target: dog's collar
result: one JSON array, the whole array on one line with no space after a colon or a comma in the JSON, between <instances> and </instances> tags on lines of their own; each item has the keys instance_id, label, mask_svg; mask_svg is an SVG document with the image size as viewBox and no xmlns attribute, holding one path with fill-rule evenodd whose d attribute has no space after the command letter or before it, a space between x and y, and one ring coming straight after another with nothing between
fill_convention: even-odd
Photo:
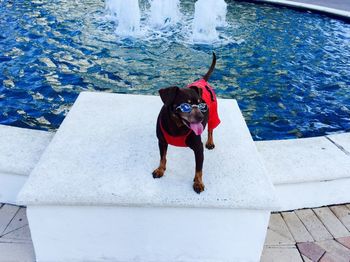
<instances>
[{"instance_id":1,"label":"dog's collar","mask_svg":"<svg viewBox=\"0 0 350 262\"><path fill-rule=\"evenodd\" d=\"M167 143L174 146L183 147L187 147L186 142L187 137L191 134L192 130L189 130L186 134L179 136L173 136L168 133L164 128L161 119L159 123L161 131L162 132L165 139Z\"/></svg>"}]
</instances>

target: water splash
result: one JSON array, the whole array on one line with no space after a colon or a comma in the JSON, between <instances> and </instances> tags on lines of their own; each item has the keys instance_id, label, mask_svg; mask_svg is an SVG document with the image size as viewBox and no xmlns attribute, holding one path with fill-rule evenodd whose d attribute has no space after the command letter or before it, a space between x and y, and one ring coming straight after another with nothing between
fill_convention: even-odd
<instances>
[{"instance_id":1,"label":"water splash","mask_svg":"<svg viewBox=\"0 0 350 262\"><path fill-rule=\"evenodd\" d=\"M132 36L136 36L140 34L140 21L141 17L139 5L139 0L128 0L126 5L126 0L106 0L106 9L110 14L110 18L115 21L118 25L116 29L117 35L124 37Z\"/></svg>"},{"instance_id":2,"label":"water splash","mask_svg":"<svg viewBox=\"0 0 350 262\"><path fill-rule=\"evenodd\" d=\"M148 12L144 12L147 5L142 6L142 15L139 5L139 0L106 0L106 9L109 14L108 19L115 21L117 25L116 32L117 36L124 38L133 37L141 38L145 41L156 38L175 34L191 44L196 43L213 44L229 42L232 39L225 39L225 35L219 35L218 28L226 26L226 21L227 5L224 0L198 0L195 4L195 11L193 19L188 17L188 14L182 14L180 11L180 0L149 0L150 4L150 8ZM143 19L147 16L143 15L148 14L148 19ZM140 3L146 3L142 1Z\"/></svg>"},{"instance_id":3,"label":"water splash","mask_svg":"<svg viewBox=\"0 0 350 262\"><path fill-rule=\"evenodd\" d=\"M222 27L226 25L227 3L223 0L198 0L195 4L195 11L193 23L193 41L197 43L211 43L216 41L219 39L219 35L217 31L217 27Z\"/></svg>"},{"instance_id":4,"label":"water splash","mask_svg":"<svg viewBox=\"0 0 350 262\"><path fill-rule=\"evenodd\" d=\"M150 13L150 17L149 21L151 26L157 28L163 28L167 26L176 24L180 19L181 15L179 8L180 2L180 0L152 0L151 4Z\"/></svg>"}]
</instances>

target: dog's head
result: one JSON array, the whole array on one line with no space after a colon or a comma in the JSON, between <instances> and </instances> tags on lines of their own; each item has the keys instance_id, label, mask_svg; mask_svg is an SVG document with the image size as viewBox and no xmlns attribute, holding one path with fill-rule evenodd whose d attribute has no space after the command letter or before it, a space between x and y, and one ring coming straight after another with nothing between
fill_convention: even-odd
<instances>
[{"instance_id":1,"label":"dog's head","mask_svg":"<svg viewBox=\"0 0 350 262\"><path fill-rule=\"evenodd\" d=\"M208 110L207 106L202 98L202 89L195 86L185 87L187 88L180 88L175 86L159 90L160 96L165 106L176 116L181 119L181 121L197 135L201 135L208 119Z\"/></svg>"}]
</instances>

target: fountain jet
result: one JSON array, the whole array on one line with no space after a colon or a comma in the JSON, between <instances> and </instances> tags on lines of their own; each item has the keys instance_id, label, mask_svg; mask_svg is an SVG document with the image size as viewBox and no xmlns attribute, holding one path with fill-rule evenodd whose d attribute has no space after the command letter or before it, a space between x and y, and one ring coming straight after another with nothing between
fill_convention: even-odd
<instances>
[{"instance_id":1,"label":"fountain jet","mask_svg":"<svg viewBox=\"0 0 350 262\"><path fill-rule=\"evenodd\" d=\"M195 4L195 11L192 30L193 30L193 41L200 43L210 43L218 40L219 34L218 36L217 28L226 25L226 21L227 5L224 0L198 0Z\"/></svg>"},{"instance_id":2,"label":"fountain jet","mask_svg":"<svg viewBox=\"0 0 350 262\"><path fill-rule=\"evenodd\" d=\"M179 8L180 0L152 0L151 4L150 13L150 17L149 21L151 26L157 28L162 28L167 26L170 25L176 24L180 19L180 12Z\"/></svg>"},{"instance_id":3,"label":"fountain jet","mask_svg":"<svg viewBox=\"0 0 350 262\"><path fill-rule=\"evenodd\" d=\"M106 8L109 12L112 18L112 20L117 21L118 25L116 29L116 33L121 36L137 36L140 32L140 19L141 17L139 5L139 0L127 0L129 1L121 0L106 0Z\"/></svg>"}]
</instances>

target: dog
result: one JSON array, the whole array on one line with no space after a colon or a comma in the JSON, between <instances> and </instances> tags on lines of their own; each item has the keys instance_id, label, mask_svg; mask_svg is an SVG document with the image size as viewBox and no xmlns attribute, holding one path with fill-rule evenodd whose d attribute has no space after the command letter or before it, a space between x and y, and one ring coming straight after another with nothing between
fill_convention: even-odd
<instances>
[{"instance_id":1,"label":"dog","mask_svg":"<svg viewBox=\"0 0 350 262\"><path fill-rule=\"evenodd\" d=\"M156 133L157 135L160 154L160 163L158 168L153 171L153 178L162 178L166 169L166 157L168 145L183 147L188 147L194 151L195 157L195 174L193 188L196 193L200 194L205 188L202 177L202 170L204 158L203 153L203 144L200 136L208 123L208 139L206 142L206 148L210 150L215 148L213 136L213 129L217 127L220 123L217 110L217 100L213 88L207 83L216 65L216 55L213 53L212 63L207 73L199 80L191 84L184 88L180 88L176 86L160 89L159 94L164 104L159 114L157 121Z\"/></svg>"}]
</instances>

